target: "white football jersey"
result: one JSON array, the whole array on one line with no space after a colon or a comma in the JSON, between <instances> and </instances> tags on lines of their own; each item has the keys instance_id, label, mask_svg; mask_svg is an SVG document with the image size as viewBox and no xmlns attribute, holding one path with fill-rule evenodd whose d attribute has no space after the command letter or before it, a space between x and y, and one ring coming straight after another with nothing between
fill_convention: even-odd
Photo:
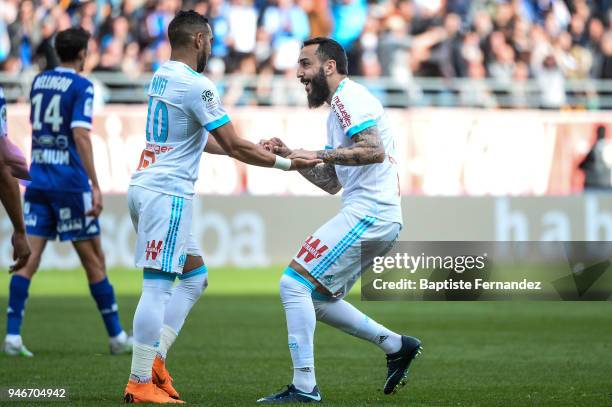
<instances>
[{"instance_id":1,"label":"white football jersey","mask_svg":"<svg viewBox=\"0 0 612 407\"><path fill-rule=\"evenodd\" d=\"M198 73L182 62L168 61L155 72L148 90L149 101L146 128L146 147L142 154L138 170L133 174L130 184L167 194L188 198L192 198L194 194L194 185L198 175L201 156L207 141L209 132L227 123L230 119L221 104L217 89L209 79Z\"/></svg>"},{"instance_id":2,"label":"white football jersey","mask_svg":"<svg viewBox=\"0 0 612 407\"><path fill-rule=\"evenodd\" d=\"M345 78L339 85L331 100L331 107L327 122L327 133L328 141L325 149L333 149L341 147L349 147L355 143L352 139L356 134L369 127L376 126L384 147L386 155L383 163L358 166L334 165L339 180L344 190L342 195L343 207L353 210L360 214L372 216L388 221L403 224L400 201L399 180L397 166L395 159L395 144L389 121L379 100L374 97L365 87L349 79Z\"/></svg>"}]
</instances>

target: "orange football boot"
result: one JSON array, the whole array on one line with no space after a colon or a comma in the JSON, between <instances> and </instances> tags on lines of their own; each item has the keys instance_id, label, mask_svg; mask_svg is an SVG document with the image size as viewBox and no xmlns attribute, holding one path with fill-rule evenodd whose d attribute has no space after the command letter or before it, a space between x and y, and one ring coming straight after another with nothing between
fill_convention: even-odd
<instances>
[{"instance_id":1,"label":"orange football boot","mask_svg":"<svg viewBox=\"0 0 612 407\"><path fill-rule=\"evenodd\" d=\"M153 364L152 378L153 376L153 383L158 387L165 391L171 398L176 399L181 399L178 393L172 384L173 380L166 368L164 360L157 355Z\"/></svg>"},{"instance_id":2,"label":"orange football boot","mask_svg":"<svg viewBox=\"0 0 612 407\"><path fill-rule=\"evenodd\" d=\"M184 403L184 401L173 399L164 391L156 386L153 382L143 383L138 383L130 379L124 392L124 403L156 403L160 404L167 403Z\"/></svg>"}]
</instances>

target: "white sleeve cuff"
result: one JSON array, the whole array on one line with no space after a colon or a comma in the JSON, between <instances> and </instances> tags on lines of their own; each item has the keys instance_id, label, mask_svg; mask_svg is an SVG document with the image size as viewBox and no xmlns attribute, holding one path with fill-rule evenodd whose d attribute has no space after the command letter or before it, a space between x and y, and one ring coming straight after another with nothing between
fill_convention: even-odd
<instances>
[{"instance_id":1,"label":"white sleeve cuff","mask_svg":"<svg viewBox=\"0 0 612 407\"><path fill-rule=\"evenodd\" d=\"M89 122L83 121L72 121L70 125L70 128L77 128L75 127L84 128L90 130L91 130L92 126L93 125Z\"/></svg>"}]
</instances>

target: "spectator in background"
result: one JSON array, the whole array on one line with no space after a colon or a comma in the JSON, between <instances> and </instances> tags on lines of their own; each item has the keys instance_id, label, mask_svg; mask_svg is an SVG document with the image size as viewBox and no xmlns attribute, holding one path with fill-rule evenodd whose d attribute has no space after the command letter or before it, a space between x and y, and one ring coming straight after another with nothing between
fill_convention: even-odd
<instances>
[{"instance_id":1,"label":"spectator in background","mask_svg":"<svg viewBox=\"0 0 612 407\"><path fill-rule=\"evenodd\" d=\"M611 0L336 0L62 0L0 0L0 70L13 73L55 66L54 55L50 50L54 32L73 26L81 25L94 35L85 68L135 74L154 71L168 54L166 27L177 10L191 8L208 17L215 37L210 67L215 66L216 72L244 74L241 80L252 94L254 85L248 75L259 73L256 94L271 95L282 90L272 86L274 74L291 75L296 65L295 56L301 42L307 37L332 36L348 50L350 74L370 77L391 77L416 98L421 94L412 78L420 76L440 77L445 79L479 77L484 66L485 76L508 88L501 91L496 87L495 95L525 101L511 86L514 79L532 77L543 91L542 106L557 108L567 103L564 86L567 78L610 79ZM608 96L606 92L586 88L578 91L597 97ZM247 101L241 91L236 103ZM292 103L293 98L286 94L282 99ZM256 100L272 100L268 95Z\"/></svg>"},{"instance_id":2,"label":"spectator in background","mask_svg":"<svg viewBox=\"0 0 612 407\"><path fill-rule=\"evenodd\" d=\"M40 40L40 33L34 20L34 6L31 0L24 0L19 5L19 11L16 20L8 28L11 45L11 55L19 61L21 70L29 70L32 64L33 52L35 48L34 44L38 44Z\"/></svg>"},{"instance_id":3,"label":"spectator in background","mask_svg":"<svg viewBox=\"0 0 612 407\"><path fill-rule=\"evenodd\" d=\"M254 55L256 42L257 22L258 16L252 0L230 0L230 4L228 12L228 19L229 29L228 36L229 54L227 64L227 72L241 71L246 73L252 71L252 67L255 62Z\"/></svg>"},{"instance_id":4,"label":"spectator in background","mask_svg":"<svg viewBox=\"0 0 612 407\"><path fill-rule=\"evenodd\" d=\"M612 79L612 31L608 31L602 38L601 47L602 56L599 71L595 76L601 79Z\"/></svg>"},{"instance_id":5,"label":"spectator in background","mask_svg":"<svg viewBox=\"0 0 612 407\"><path fill-rule=\"evenodd\" d=\"M360 67L360 55L359 50L352 47L361 34L365 25L367 14L367 5L366 0L331 0L331 10L333 25L332 38L342 45L346 51L348 59L349 75L354 75L360 73L354 71L355 67Z\"/></svg>"},{"instance_id":6,"label":"spectator in background","mask_svg":"<svg viewBox=\"0 0 612 407\"><path fill-rule=\"evenodd\" d=\"M584 190L599 191L612 190L612 145L606 139L606 128L602 125L596 129L596 139L592 148L584 159L578 166L583 171L585 176L584 185Z\"/></svg>"},{"instance_id":7,"label":"spectator in background","mask_svg":"<svg viewBox=\"0 0 612 407\"><path fill-rule=\"evenodd\" d=\"M273 66L275 71L280 72L285 72L295 67L296 62L299 56L302 43L309 37L310 33L308 18L305 12L295 4L293 0L274 0L265 10L263 16L263 28L268 35L271 43L273 54Z\"/></svg>"}]
</instances>

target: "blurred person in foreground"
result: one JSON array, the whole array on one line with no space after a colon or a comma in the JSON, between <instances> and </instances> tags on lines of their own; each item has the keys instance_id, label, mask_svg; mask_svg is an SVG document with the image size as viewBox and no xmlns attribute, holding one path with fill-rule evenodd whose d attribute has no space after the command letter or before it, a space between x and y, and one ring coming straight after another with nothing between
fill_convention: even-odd
<instances>
[{"instance_id":1,"label":"blurred person in foreground","mask_svg":"<svg viewBox=\"0 0 612 407\"><path fill-rule=\"evenodd\" d=\"M32 251L26 264L14 269L9 288L9 305L7 315L7 333L4 344L4 352L9 355L20 356L34 356L23 344L21 329L30 283L40 264L41 257L49 240L70 241L78 255L85 270L89 284L90 292L97 305L108 335L111 354L131 353L131 339L121 326L113 288L106 275L104 255L102 251L98 218L102 210L102 198L94 165L90 133L92 122L93 87L91 82L77 73L82 70L87 53L88 33L81 28L71 28L58 33L55 42L55 48L61 64L54 69L42 72L33 79L31 92L32 160L30 169L32 181L26 188L24 199L25 224Z\"/></svg>"},{"instance_id":2,"label":"blurred person in foreground","mask_svg":"<svg viewBox=\"0 0 612 407\"><path fill-rule=\"evenodd\" d=\"M343 206L340 212L306 239L301 248L285 270L280 281L280 294L286 317L289 348L293 364L293 381L284 391L259 399L259 403L321 402L322 398L316 383L314 365L314 333L317 320L375 344L387 355L387 375L383 388L385 394L394 393L405 384L409 367L421 349L421 342L417 338L401 335L375 322L343 299L361 275L363 253L366 261L385 254L397 239L403 223L393 134L381 103L364 87L349 79L347 57L342 46L332 39L319 37L304 42L298 61L297 78L304 84L310 109L326 104L330 106L327 122L327 146L321 151L291 150L280 139L262 140L262 146L288 158L319 159L324 162L313 168L298 171L304 178L330 194L336 194L343 188ZM378 242L373 250L362 253L362 242Z\"/></svg>"},{"instance_id":3,"label":"blurred person in foreground","mask_svg":"<svg viewBox=\"0 0 612 407\"><path fill-rule=\"evenodd\" d=\"M10 142L8 138L7 111L6 101L4 95L3 90L0 86L0 200L5 208L13 227L13 234L11 240L13 247L13 259L16 263L10 267L10 270L19 269L25 265L30 255L31 251L27 238L21 203L20 191L17 179L29 180L30 176L27 167L27 163L18 148Z\"/></svg>"}]
</instances>

